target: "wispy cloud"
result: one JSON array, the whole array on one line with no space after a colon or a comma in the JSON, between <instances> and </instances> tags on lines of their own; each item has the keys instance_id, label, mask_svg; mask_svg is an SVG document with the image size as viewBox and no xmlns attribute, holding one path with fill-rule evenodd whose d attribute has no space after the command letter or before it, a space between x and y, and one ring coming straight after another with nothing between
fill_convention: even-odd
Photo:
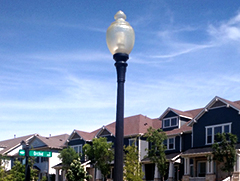
<instances>
[{"instance_id":1,"label":"wispy cloud","mask_svg":"<svg viewBox=\"0 0 240 181\"><path fill-rule=\"evenodd\" d=\"M238 12L238 14L234 17L230 19L230 20L226 22L222 22L221 24L217 26L217 25L210 24L208 28L208 32L214 39L220 43L222 43L232 41L240 42L240 12Z\"/></svg>"}]
</instances>

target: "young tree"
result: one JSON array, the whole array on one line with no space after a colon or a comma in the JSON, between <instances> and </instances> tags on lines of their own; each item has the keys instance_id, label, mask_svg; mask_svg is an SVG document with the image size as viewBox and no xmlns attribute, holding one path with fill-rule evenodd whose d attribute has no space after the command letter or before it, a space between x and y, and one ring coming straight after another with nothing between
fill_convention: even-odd
<instances>
[{"instance_id":1,"label":"young tree","mask_svg":"<svg viewBox=\"0 0 240 181\"><path fill-rule=\"evenodd\" d=\"M149 127L145 136L150 145L150 147L147 151L149 159L155 164L156 164L162 180L164 180L164 175L166 174L167 170L166 157L165 153L166 147L164 144L164 142L167 138L166 133L164 133L161 129L157 129L157 130L150 127L150 129Z\"/></svg>"},{"instance_id":2,"label":"young tree","mask_svg":"<svg viewBox=\"0 0 240 181\"><path fill-rule=\"evenodd\" d=\"M125 158L124 175L124 180L131 181L142 181L144 174L142 170L142 166L140 162L139 161L139 155L138 151L137 146L136 147L134 143L133 145L126 146L125 149L126 153Z\"/></svg>"},{"instance_id":3,"label":"young tree","mask_svg":"<svg viewBox=\"0 0 240 181\"><path fill-rule=\"evenodd\" d=\"M106 176L110 174L111 162L113 161L114 155L112 148L112 143L108 143L106 138L105 137L101 137L99 138L94 138L92 144L93 142L92 146L88 144L85 144L83 147L84 152L95 166L96 168L100 170L105 180L108 177Z\"/></svg>"},{"instance_id":4,"label":"young tree","mask_svg":"<svg viewBox=\"0 0 240 181\"><path fill-rule=\"evenodd\" d=\"M7 172L5 167L9 160L6 156L4 156L0 155L0 181L4 181L7 179L5 179L7 175Z\"/></svg>"},{"instance_id":5,"label":"young tree","mask_svg":"<svg viewBox=\"0 0 240 181\"><path fill-rule=\"evenodd\" d=\"M234 166L236 162L236 150L237 136L233 134L229 133L221 133L223 134L218 133L216 136L217 139L214 141L218 140L212 146L213 151L212 152L213 156L213 160L215 160L223 163L224 164L221 170L228 173L228 177L229 175L231 179L233 174L234 168Z\"/></svg>"},{"instance_id":6,"label":"young tree","mask_svg":"<svg viewBox=\"0 0 240 181\"><path fill-rule=\"evenodd\" d=\"M63 168L67 170L70 166L70 164L74 161L72 160L77 160L79 157L78 153L76 153L76 151L71 147L67 147L69 148L64 148L60 153L58 157L60 158L58 159L61 159L63 167Z\"/></svg>"},{"instance_id":7,"label":"young tree","mask_svg":"<svg viewBox=\"0 0 240 181\"><path fill-rule=\"evenodd\" d=\"M76 159L78 160L72 160L74 161L70 164L70 168L67 171L66 177L68 180L69 181L84 181L85 179L89 179L93 176L89 175L87 175L87 173L84 169L84 168L81 164L80 158Z\"/></svg>"}]
</instances>

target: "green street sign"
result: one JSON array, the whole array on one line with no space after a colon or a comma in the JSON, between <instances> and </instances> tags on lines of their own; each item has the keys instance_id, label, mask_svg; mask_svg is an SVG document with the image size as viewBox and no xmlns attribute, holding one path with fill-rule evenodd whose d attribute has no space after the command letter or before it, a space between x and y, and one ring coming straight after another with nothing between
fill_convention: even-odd
<instances>
[{"instance_id":1,"label":"green street sign","mask_svg":"<svg viewBox=\"0 0 240 181\"><path fill-rule=\"evenodd\" d=\"M52 152L46 151L42 151L30 150L29 152L29 156L38 157L52 157Z\"/></svg>"},{"instance_id":2,"label":"green street sign","mask_svg":"<svg viewBox=\"0 0 240 181\"><path fill-rule=\"evenodd\" d=\"M25 150L19 150L19 156L25 156Z\"/></svg>"}]
</instances>

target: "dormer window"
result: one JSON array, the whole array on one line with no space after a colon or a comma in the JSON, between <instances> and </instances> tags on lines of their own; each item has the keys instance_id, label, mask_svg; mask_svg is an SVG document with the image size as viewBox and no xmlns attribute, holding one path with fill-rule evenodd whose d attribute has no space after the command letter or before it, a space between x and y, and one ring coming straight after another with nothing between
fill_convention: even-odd
<instances>
[{"instance_id":1,"label":"dormer window","mask_svg":"<svg viewBox=\"0 0 240 181\"><path fill-rule=\"evenodd\" d=\"M167 118L163 119L163 128L173 127L178 126L178 117L170 117L172 118Z\"/></svg>"}]
</instances>

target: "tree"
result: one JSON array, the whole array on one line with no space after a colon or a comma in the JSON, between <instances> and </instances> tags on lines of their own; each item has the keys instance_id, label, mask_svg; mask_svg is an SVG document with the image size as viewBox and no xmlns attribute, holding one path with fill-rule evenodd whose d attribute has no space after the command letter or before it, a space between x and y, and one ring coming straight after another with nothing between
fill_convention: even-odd
<instances>
[{"instance_id":1,"label":"tree","mask_svg":"<svg viewBox=\"0 0 240 181\"><path fill-rule=\"evenodd\" d=\"M212 152L213 156L213 160L215 160L223 163L224 164L221 170L228 173L228 176L232 177L234 169L234 166L236 162L236 150L237 136L233 134L229 133L221 133L223 134L218 133L216 136L217 143L216 141L212 146L213 151Z\"/></svg>"},{"instance_id":2,"label":"tree","mask_svg":"<svg viewBox=\"0 0 240 181\"><path fill-rule=\"evenodd\" d=\"M76 153L76 151L71 147L67 147L69 148L64 148L60 153L58 157L60 158L58 159L61 159L63 167L63 168L67 170L70 166L70 164L74 161L72 160L77 160L79 157L78 153Z\"/></svg>"},{"instance_id":3,"label":"tree","mask_svg":"<svg viewBox=\"0 0 240 181\"><path fill-rule=\"evenodd\" d=\"M142 181L144 174L142 170L142 166L140 162L139 161L139 155L138 151L137 146L136 147L134 143L133 145L126 146L125 149L126 153L125 158L124 175L124 180L131 181Z\"/></svg>"},{"instance_id":4,"label":"tree","mask_svg":"<svg viewBox=\"0 0 240 181\"><path fill-rule=\"evenodd\" d=\"M25 165L23 165L20 161L16 160L14 163L14 165L7 175L4 178L3 181L5 181L4 179L14 181L24 181L25 179ZM38 170L34 169L33 170L34 158L29 158L30 170L30 175L31 175L30 179L32 180L36 180L38 179L37 175L37 171Z\"/></svg>"},{"instance_id":5,"label":"tree","mask_svg":"<svg viewBox=\"0 0 240 181\"><path fill-rule=\"evenodd\" d=\"M101 138L94 138L92 142L92 146L88 144L86 144L83 146L83 150L86 155L88 156L89 160L91 160L92 164L94 164L96 168L100 170L105 180L108 177L106 176L110 174L111 162L113 161L114 155L112 148L112 143L108 143L107 140L107 138L103 137L99 137Z\"/></svg>"},{"instance_id":6,"label":"tree","mask_svg":"<svg viewBox=\"0 0 240 181\"><path fill-rule=\"evenodd\" d=\"M6 156L0 155L0 181L4 181L7 179L5 179L7 175L7 172L5 167L9 160Z\"/></svg>"},{"instance_id":7,"label":"tree","mask_svg":"<svg viewBox=\"0 0 240 181\"><path fill-rule=\"evenodd\" d=\"M87 173L84 169L84 168L81 164L80 158L76 159L78 160L73 160L73 161L70 165L70 167L67 171L66 178L67 176L68 181L84 181L86 179L90 179L91 177L91 175L87 175Z\"/></svg>"},{"instance_id":8,"label":"tree","mask_svg":"<svg viewBox=\"0 0 240 181\"><path fill-rule=\"evenodd\" d=\"M167 170L166 157L165 153L166 147L164 144L164 142L167 138L166 133L165 133L160 129L153 129L152 127L148 128L146 135L145 136L150 145L150 147L151 148L147 149L146 148L149 159L155 164L156 164L162 180L164 180L164 175L166 174Z\"/></svg>"}]
</instances>

